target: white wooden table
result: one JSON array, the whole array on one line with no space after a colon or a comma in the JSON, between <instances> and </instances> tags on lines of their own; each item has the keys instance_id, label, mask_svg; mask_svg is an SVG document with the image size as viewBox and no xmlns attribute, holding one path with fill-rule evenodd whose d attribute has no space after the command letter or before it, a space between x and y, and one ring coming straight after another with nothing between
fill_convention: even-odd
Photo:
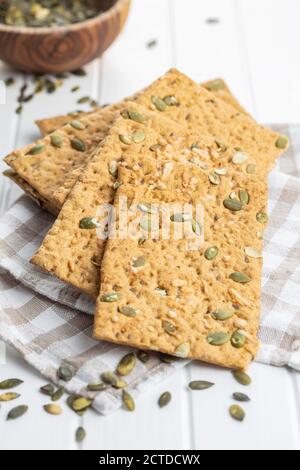
<instances>
[{"instance_id":1,"label":"white wooden table","mask_svg":"<svg viewBox=\"0 0 300 470\"><path fill-rule=\"evenodd\" d=\"M21 117L15 114L18 86L9 87L5 104L0 105L0 154L4 155L14 148L30 142L38 135L33 120L76 109L76 97L90 95L102 103L115 101L141 88L174 65L199 82L218 76L224 77L243 105L261 122L300 122L300 30L299 26L300 4L297 0L133 0L132 11L124 33L104 56L88 67L88 77L82 78L71 77L55 95L42 95L27 105ZM255 363L249 369L254 382L246 391L252 398L251 403L245 405L247 417L244 423L235 422L227 415L232 392L242 390L227 371L199 364L190 365L138 401L136 412L131 414L123 410L104 418L91 411L82 419L67 409L59 419L42 412L41 407L45 400L37 391L45 381L13 351L8 348L6 365L0 365L0 378L19 377L25 381L21 389L23 403L29 404L31 412L17 423L5 422L5 411L10 405L2 405L0 412L0 449L77 449L73 434L79 425L84 425L88 434L82 449L300 449L300 374L285 368L276 368ZM0 213L4 211L21 193L12 183L0 177ZM208 391L189 393L185 386L193 377L214 381L217 385ZM157 407L157 398L165 389L172 392L173 400L169 406L162 410ZM0 63L0 80L13 73ZM74 84L81 84L81 91L76 95L68 92ZM154 38L159 41L156 47L148 49L145 43ZM208 24L206 18L218 18L220 23ZM15 74L18 85L25 79Z\"/></svg>"}]
</instances>

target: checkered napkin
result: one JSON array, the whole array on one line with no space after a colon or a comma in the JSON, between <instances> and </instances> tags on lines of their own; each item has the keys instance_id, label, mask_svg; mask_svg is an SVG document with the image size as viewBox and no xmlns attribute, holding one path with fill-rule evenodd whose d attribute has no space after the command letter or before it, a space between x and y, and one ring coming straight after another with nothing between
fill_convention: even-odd
<instances>
[{"instance_id":1,"label":"checkered napkin","mask_svg":"<svg viewBox=\"0 0 300 470\"><path fill-rule=\"evenodd\" d=\"M98 381L101 373L108 370L114 370L118 361L129 349L106 342L95 341L92 337L92 329L94 304L92 300L73 288L42 272L28 262L38 247L53 221L52 216L38 208L28 197L22 196L0 221L0 337L19 351L27 361L40 371L42 375L57 383L57 369L62 364L70 364L77 373L67 385L68 392L85 394L86 384ZM281 159L279 166L269 177L270 192L269 201L270 222L265 234L262 309L260 332L261 347L256 360L277 366L288 365L300 371L300 143L300 126L286 126L272 126L281 133L289 135L291 143L290 151ZM171 364L162 364L157 353L152 353L148 362L144 364L138 361L137 366L128 378L129 389L134 397L148 389L188 362L183 360L176 360ZM93 408L106 415L121 405L120 390L110 389L95 396Z\"/></svg>"}]
</instances>

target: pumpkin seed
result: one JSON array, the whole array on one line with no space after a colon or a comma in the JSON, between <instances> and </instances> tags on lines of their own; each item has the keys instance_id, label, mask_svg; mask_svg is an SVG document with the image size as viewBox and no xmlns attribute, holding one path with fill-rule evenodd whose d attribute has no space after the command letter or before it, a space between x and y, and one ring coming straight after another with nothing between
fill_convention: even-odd
<instances>
[{"instance_id":1,"label":"pumpkin seed","mask_svg":"<svg viewBox=\"0 0 300 470\"><path fill-rule=\"evenodd\" d=\"M118 173L118 162L116 161L111 161L109 164L109 173L114 177L116 177Z\"/></svg>"},{"instance_id":2,"label":"pumpkin seed","mask_svg":"<svg viewBox=\"0 0 300 470\"><path fill-rule=\"evenodd\" d=\"M248 157L244 152L240 151L236 151L233 156L232 158L232 162L235 164L241 164L245 163L248 159Z\"/></svg>"},{"instance_id":3,"label":"pumpkin seed","mask_svg":"<svg viewBox=\"0 0 300 470\"><path fill-rule=\"evenodd\" d=\"M164 97L163 100L167 106L179 106L179 102L177 98L173 95L168 95Z\"/></svg>"},{"instance_id":4,"label":"pumpkin seed","mask_svg":"<svg viewBox=\"0 0 300 470\"><path fill-rule=\"evenodd\" d=\"M211 315L214 319L220 321L224 321L232 317L233 315L233 311L225 310L218 310L212 312Z\"/></svg>"},{"instance_id":5,"label":"pumpkin seed","mask_svg":"<svg viewBox=\"0 0 300 470\"><path fill-rule=\"evenodd\" d=\"M53 393L51 397L52 401L58 401L63 395L65 391L65 388L63 387L58 388L54 393Z\"/></svg>"},{"instance_id":6,"label":"pumpkin seed","mask_svg":"<svg viewBox=\"0 0 300 470\"><path fill-rule=\"evenodd\" d=\"M61 366L58 370L58 372L57 374L59 379L63 380L63 381L67 382L71 381L75 374L75 371L68 366L64 365L65 366Z\"/></svg>"},{"instance_id":7,"label":"pumpkin seed","mask_svg":"<svg viewBox=\"0 0 300 470\"><path fill-rule=\"evenodd\" d=\"M176 332L176 326L172 323L166 320L165 319L162 323L163 328L167 334L168 333L170 335L174 335Z\"/></svg>"},{"instance_id":8,"label":"pumpkin seed","mask_svg":"<svg viewBox=\"0 0 300 470\"><path fill-rule=\"evenodd\" d=\"M113 293L104 294L100 297L100 301L103 302L109 302L109 303L118 301L120 299L120 295L116 292L111 292Z\"/></svg>"},{"instance_id":9,"label":"pumpkin seed","mask_svg":"<svg viewBox=\"0 0 300 470\"><path fill-rule=\"evenodd\" d=\"M18 386L23 383L23 381L19 379L11 378L13 379L8 379L1 382L0 383L0 390L5 390L17 387Z\"/></svg>"},{"instance_id":10,"label":"pumpkin seed","mask_svg":"<svg viewBox=\"0 0 300 470\"><path fill-rule=\"evenodd\" d=\"M7 420L13 420L18 418L24 415L28 410L28 406L26 405L22 405L18 406L9 411L8 415L7 416Z\"/></svg>"},{"instance_id":11,"label":"pumpkin seed","mask_svg":"<svg viewBox=\"0 0 300 470\"><path fill-rule=\"evenodd\" d=\"M23 106L21 105L17 107L15 111L16 114L21 114L23 110Z\"/></svg>"},{"instance_id":12,"label":"pumpkin seed","mask_svg":"<svg viewBox=\"0 0 300 470\"><path fill-rule=\"evenodd\" d=\"M223 81L224 80L218 79L212 81L206 85L205 86L208 90L213 91L215 91L226 88L225 87L225 85Z\"/></svg>"},{"instance_id":13,"label":"pumpkin seed","mask_svg":"<svg viewBox=\"0 0 300 470\"><path fill-rule=\"evenodd\" d=\"M80 87L81 86L75 86L71 88L71 92L74 93L78 91L79 91Z\"/></svg>"},{"instance_id":14,"label":"pumpkin seed","mask_svg":"<svg viewBox=\"0 0 300 470\"><path fill-rule=\"evenodd\" d=\"M122 400L125 408L129 411L133 412L135 409L135 403L133 397L125 390L123 390L122 393Z\"/></svg>"},{"instance_id":15,"label":"pumpkin seed","mask_svg":"<svg viewBox=\"0 0 300 470\"><path fill-rule=\"evenodd\" d=\"M206 339L209 344L215 346L220 346L226 344L229 340L231 335L225 332L216 332L208 335Z\"/></svg>"},{"instance_id":16,"label":"pumpkin seed","mask_svg":"<svg viewBox=\"0 0 300 470\"><path fill-rule=\"evenodd\" d=\"M162 353L161 352L159 356L161 361L162 362L166 364L170 364L173 363L176 359L176 358L170 355Z\"/></svg>"},{"instance_id":17,"label":"pumpkin seed","mask_svg":"<svg viewBox=\"0 0 300 470\"><path fill-rule=\"evenodd\" d=\"M87 72L82 68L78 68L80 69L77 69L73 71L71 71L71 74L75 76L83 77L87 75Z\"/></svg>"},{"instance_id":18,"label":"pumpkin seed","mask_svg":"<svg viewBox=\"0 0 300 470\"><path fill-rule=\"evenodd\" d=\"M140 350L137 353L137 358L143 363L147 363L149 361L150 357L148 353L148 352Z\"/></svg>"},{"instance_id":19,"label":"pumpkin seed","mask_svg":"<svg viewBox=\"0 0 300 470\"><path fill-rule=\"evenodd\" d=\"M57 134L52 134L50 137L50 141L52 146L55 147L60 148L62 146L63 142L62 138Z\"/></svg>"},{"instance_id":20,"label":"pumpkin seed","mask_svg":"<svg viewBox=\"0 0 300 470\"><path fill-rule=\"evenodd\" d=\"M213 172L209 173L208 177L210 182L214 185L219 185L221 181L220 177L217 173Z\"/></svg>"},{"instance_id":21,"label":"pumpkin seed","mask_svg":"<svg viewBox=\"0 0 300 470\"><path fill-rule=\"evenodd\" d=\"M90 407L93 402L93 400L87 397L83 397L82 396L75 398L72 404L72 407L74 411L80 411L85 410Z\"/></svg>"},{"instance_id":22,"label":"pumpkin seed","mask_svg":"<svg viewBox=\"0 0 300 470\"><path fill-rule=\"evenodd\" d=\"M9 78L5 79L5 85L8 87L14 84L15 82L14 78L12 77L7 77Z\"/></svg>"},{"instance_id":23,"label":"pumpkin seed","mask_svg":"<svg viewBox=\"0 0 300 470\"><path fill-rule=\"evenodd\" d=\"M247 274L239 272L234 272L230 274L229 278L235 282L240 283L247 283L251 280Z\"/></svg>"},{"instance_id":24,"label":"pumpkin seed","mask_svg":"<svg viewBox=\"0 0 300 470\"><path fill-rule=\"evenodd\" d=\"M63 411L60 405L54 404L47 404L43 406L44 410L48 413L52 415L61 415Z\"/></svg>"},{"instance_id":25,"label":"pumpkin seed","mask_svg":"<svg viewBox=\"0 0 300 470\"><path fill-rule=\"evenodd\" d=\"M192 229L195 234L199 236L201 235L202 231L201 225L194 219L193 218L191 222L192 226Z\"/></svg>"},{"instance_id":26,"label":"pumpkin seed","mask_svg":"<svg viewBox=\"0 0 300 470\"><path fill-rule=\"evenodd\" d=\"M126 385L128 385L126 381L122 379L118 379L114 386L113 387L117 389L122 389L126 387L128 386Z\"/></svg>"},{"instance_id":27,"label":"pumpkin seed","mask_svg":"<svg viewBox=\"0 0 300 470\"><path fill-rule=\"evenodd\" d=\"M143 212L151 214L156 214L157 212L157 207L154 206L150 204L146 203L141 203L137 205L138 209L142 211Z\"/></svg>"},{"instance_id":28,"label":"pumpkin seed","mask_svg":"<svg viewBox=\"0 0 300 470\"><path fill-rule=\"evenodd\" d=\"M137 143L142 143L145 139L145 133L142 131L137 131L133 134L132 138L134 143L139 144Z\"/></svg>"},{"instance_id":29,"label":"pumpkin seed","mask_svg":"<svg viewBox=\"0 0 300 470\"><path fill-rule=\"evenodd\" d=\"M218 254L219 249L215 246L214 246L207 248L204 254L204 255L207 260L211 260L215 258Z\"/></svg>"},{"instance_id":30,"label":"pumpkin seed","mask_svg":"<svg viewBox=\"0 0 300 470\"><path fill-rule=\"evenodd\" d=\"M249 174L255 174L256 169L256 165L254 164L248 164L246 168L246 172Z\"/></svg>"},{"instance_id":31,"label":"pumpkin seed","mask_svg":"<svg viewBox=\"0 0 300 470\"><path fill-rule=\"evenodd\" d=\"M251 384L252 381L250 377L247 373L242 370L236 370L232 371L233 376L239 384L246 386Z\"/></svg>"},{"instance_id":32,"label":"pumpkin seed","mask_svg":"<svg viewBox=\"0 0 300 470\"><path fill-rule=\"evenodd\" d=\"M152 231L157 231L159 230L159 226L156 220L152 220L151 216L145 216L141 218L140 223L140 227L145 231L151 232Z\"/></svg>"},{"instance_id":33,"label":"pumpkin seed","mask_svg":"<svg viewBox=\"0 0 300 470\"><path fill-rule=\"evenodd\" d=\"M126 376L130 374L135 367L136 363L136 357L134 353L129 353L124 356L120 361L117 367L117 371L119 375L124 376Z\"/></svg>"},{"instance_id":34,"label":"pumpkin seed","mask_svg":"<svg viewBox=\"0 0 300 470\"><path fill-rule=\"evenodd\" d=\"M242 330L238 330L234 332L231 337L231 342L232 346L238 349L242 348L245 344L246 339L245 335L240 331Z\"/></svg>"},{"instance_id":35,"label":"pumpkin seed","mask_svg":"<svg viewBox=\"0 0 300 470\"><path fill-rule=\"evenodd\" d=\"M27 152L26 156L27 155L36 155L41 153L45 150L46 146L43 144L39 144L34 146Z\"/></svg>"},{"instance_id":36,"label":"pumpkin seed","mask_svg":"<svg viewBox=\"0 0 300 470\"><path fill-rule=\"evenodd\" d=\"M254 249L256 248L249 247L245 247L244 252L245 250L245 254L251 258L257 258L255 259L262 258L262 254L261 251Z\"/></svg>"},{"instance_id":37,"label":"pumpkin seed","mask_svg":"<svg viewBox=\"0 0 300 470\"><path fill-rule=\"evenodd\" d=\"M70 123L70 124L74 129L79 130L84 130L86 126L85 125L85 124L78 120L72 120Z\"/></svg>"},{"instance_id":38,"label":"pumpkin seed","mask_svg":"<svg viewBox=\"0 0 300 470\"><path fill-rule=\"evenodd\" d=\"M101 375L101 379L105 384L113 386L117 386L116 385L118 382L118 377L114 373L107 371L108 372L103 372Z\"/></svg>"},{"instance_id":39,"label":"pumpkin seed","mask_svg":"<svg viewBox=\"0 0 300 470\"><path fill-rule=\"evenodd\" d=\"M164 100L163 100L157 96L153 96L152 95L151 100L153 104L156 108L158 111L163 112L166 110L167 106L167 105Z\"/></svg>"},{"instance_id":40,"label":"pumpkin seed","mask_svg":"<svg viewBox=\"0 0 300 470\"><path fill-rule=\"evenodd\" d=\"M179 222L181 223L192 220L192 218L191 214L187 213L176 213L171 215L170 220L173 222Z\"/></svg>"},{"instance_id":41,"label":"pumpkin seed","mask_svg":"<svg viewBox=\"0 0 300 470\"><path fill-rule=\"evenodd\" d=\"M243 207L243 206L240 200L236 199L232 199L228 198L223 201L224 207L232 211L238 211L242 209Z\"/></svg>"},{"instance_id":42,"label":"pumpkin seed","mask_svg":"<svg viewBox=\"0 0 300 470\"><path fill-rule=\"evenodd\" d=\"M268 216L265 212L261 211L257 213L256 216L257 221L262 224L266 224L268 221Z\"/></svg>"},{"instance_id":43,"label":"pumpkin seed","mask_svg":"<svg viewBox=\"0 0 300 470\"><path fill-rule=\"evenodd\" d=\"M229 409L230 414L232 418L238 421L243 421L245 417L245 413L243 409L240 406L236 405L232 405Z\"/></svg>"},{"instance_id":44,"label":"pumpkin seed","mask_svg":"<svg viewBox=\"0 0 300 470\"><path fill-rule=\"evenodd\" d=\"M128 135L126 135L120 134L119 137L120 141L124 144L129 145L132 143L132 137Z\"/></svg>"},{"instance_id":45,"label":"pumpkin seed","mask_svg":"<svg viewBox=\"0 0 300 470\"><path fill-rule=\"evenodd\" d=\"M74 138L71 140L71 144L72 148L78 151L83 152L86 150L86 146L84 142L80 139L78 138Z\"/></svg>"},{"instance_id":46,"label":"pumpkin seed","mask_svg":"<svg viewBox=\"0 0 300 470\"><path fill-rule=\"evenodd\" d=\"M128 114L128 118L139 123L145 123L147 120L147 118L142 114L136 111L128 111L127 114Z\"/></svg>"},{"instance_id":47,"label":"pumpkin seed","mask_svg":"<svg viewBox=\"0 0 300 470\"><path fill-rule=\"evenodd\" d=\"M156 46L158 42L156 39L155 39L148 41L146 45L148 49L149 47L150 49Z\"/></svg>"},{"instance_id":48,"label":"pumpkin seed","mask_svg":"<svg viewBox=\"0 0 300 470\"><path fill-rule=\"evenodd\" d=\"M184 358L188 357L188 356L190 352L190 344L187 342L183 342L177 346L175 350L175 354L177 357Z\"/></svg>"},{"instance_id":49,"label":"pumpkin seed","mask_svg":"<svg viewBox=\"0 0 300 470\"><path fill-rule=\"evenodd\" d=\"M52 395L54 392L54 386L51 384L47 384L41 387L40 388L41 393L46 394L44 395L52 396Z\"/></svg>"},{"instance_id":50,"label":"pumpkin seed","mask_svg":"<svg viewBox=\"0 0 300 470\"><path fill-rule=\"evenodd\" d=\"M165 392L159 397L158 404L160 408L167 406L170 402L172 398L172 396L170 392Z\"/></svg>"},{"instance_id":51,"label":"pumpkin seed","mask_svg":"<svg viewBox=\"0 0 300 470\"><path fill-rule=\"evenodd\" d=\"M250 200L250 197L247 191L243 189L239 190L239 198L243 206L246 205L248 205Z\"/></svg>"},{"instance_id":52,"label":"pumpkin seed","mask_svg":"<svg viewBox=\"0 0 300 470\"><path fill-rule=\"evenodd\" d=\"M135 268L142 267L146 264L146 260L144 256L141 256L137 258L132 261L132 266Z\"/></svg>"},{"instance_id":53,"label":"pumpkin seed","mask_svg":"<svg viewBox=\"0 0 300 470\"><path fill-rule=\"evenodd\" d=\"M100 224L97 221L95 217L86 217L82 219L81 219L79 223L79 228L82 229L88 230L98 228Z\"/></svg>"},{"instance_id":54,"label":"pumpkin seed","mask_svg":"<svg viewBox=\"0 0 300 470\"><path fill-rule=\"evenodd\" d=\"M17 393L9 392L11 393L5 393L1 395L0 396L0 402L6 402L11 401L20 397L21 395Z\"/></svg>"},{"instance_id":55,"label":"pumpkin seed","mask_svg":"<svg viewBox=\"0 0 300 470\"><path fill-rule=\"evenodd\" d=\"M277 148L281 149L285 149L287 147L288 143L289 142L287 137L285 136L279 136L278 139L277 139L275 144Z\"/></svg>"},{"instance_id":56,"label":"pumpkin seed","mask_svg":"<svg viewBox=\"0 0 300 470\"><path fill-rule=\"evenodd\" d=\"M227 146L222 142L218 140L215 141L215 142L217 146L219 151L221 152L225 152L227 150Z\"/></svg>"},{"instance_id":57,"label":"pumpkin seed","mask_svg":"<svg viewBox=\"0 0 300 470\"><path fill-rule=\"evenodd\" d=\"M215 385L214 383L206 381L201 380L197 380L189 383L189 388L193 390L204 390L209 388Z\"/></svg>"},{"instance_id":58,"label":"pumpkin seed","mask_svg":"<svg viewBox=\"0 0 300 470\"><path fill-rule=\"evenodd\" d=\"M118 310L119 312L128 317L135 317L139 314L139 310L129 306L121 306L123 307L119 307Z\"/></svg>"},{"instance_id":59,"label":"pumpkin seed","mask_svg":"<svg viewBox=\"0 0 300 470\"><path fill-rule=\"evenodd\" d=\"M89 96L86 96L82 97L79 99L77 101L78 104L84 104L89 102L90 101L90 97Z\"/></svg>"},{"instance_id":60,"label":"pumpkin seed","mask_svg":"<svg viewBox=\"0 0 300 470\"><path fill-rule=\"evenodd\" d=\"M250 401L250 399L247 394L237 392L235 393L233 393L233 399L235 399L237 401L242 402L246 402Z\"/></svg>"},{"instance_id":61,"label":"pumpkin seed","mask_svg":"<svg viewBox=\"0 0 300 470\"><path fill-rule=\"evenodd\" d=\"M105 391L108 387L108 385L102 382L97 382L99 383L92 383L87 385L87 389L90 391L96 392Z\"/></svg>"},{"instance_id":62,"label":"pumpkin seed","mask_svg":"<svg viewBox=\"0 0 300 470\"><path fill-rule=\"evenodd\" d=\"M78 427L77 431L76 429L75 438L77 443L79 443L83 442L86 436L86 432L84 428L82 427Z\"/></svg>"}]
</instances>

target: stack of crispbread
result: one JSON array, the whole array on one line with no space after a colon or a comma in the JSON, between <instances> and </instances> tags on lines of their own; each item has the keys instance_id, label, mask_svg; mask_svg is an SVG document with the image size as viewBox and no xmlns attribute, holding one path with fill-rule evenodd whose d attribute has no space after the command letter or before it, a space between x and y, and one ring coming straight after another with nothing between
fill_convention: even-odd
<instances>
[{"instance_id":1,"label":"stack of crispbread","mask_svg":"<svg viewBox=\"0 0 300 470\"><path fill-rule=\"evenodd\" d=\"M156 350L180 357L197 359L232 368L245 368L255 355L258 346L257 333L259 323L263 233L267 219L267 175L288 143L287 138L257 124L236 101L222 80L213 80L200 86L178 71L173 69L144 90L120 103L77 116L62 116L37 122L45 137L11 154L4 159L13 169L5 173L57 218L31 262L97 299L94 332L95 338L145 349ZM116 216L100 234L100 211L104 206L110 208ZM136 230L120 234L125 211L130 225ZM195 209L200 206L202 210L201 221ZM167 219L168 236L163 235ZM173 212L166 217L166 210L169 206Z\"/></svg>"}]
</instances>

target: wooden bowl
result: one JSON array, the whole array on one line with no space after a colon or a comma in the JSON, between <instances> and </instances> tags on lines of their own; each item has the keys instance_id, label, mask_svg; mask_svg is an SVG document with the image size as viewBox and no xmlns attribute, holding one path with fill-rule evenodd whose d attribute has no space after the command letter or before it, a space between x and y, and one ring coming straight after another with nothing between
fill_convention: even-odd
<instances>
[{"instance_id":1,"label":"wooden bowl","mask_svg":"<svg viewBox=\"0 0 300 470\"><path fill-rule=\"evenodd\" d=\"M113 42L122 30L128 15L131 0L100 0L99 7L104 5L105 11L94 18L64 27L47 28L19 27L7 26L0 23L0 59L18 69L26 72L41 73L55 73L75 70L86 64L102 54Z\"/></svg>"}]
</instances>

